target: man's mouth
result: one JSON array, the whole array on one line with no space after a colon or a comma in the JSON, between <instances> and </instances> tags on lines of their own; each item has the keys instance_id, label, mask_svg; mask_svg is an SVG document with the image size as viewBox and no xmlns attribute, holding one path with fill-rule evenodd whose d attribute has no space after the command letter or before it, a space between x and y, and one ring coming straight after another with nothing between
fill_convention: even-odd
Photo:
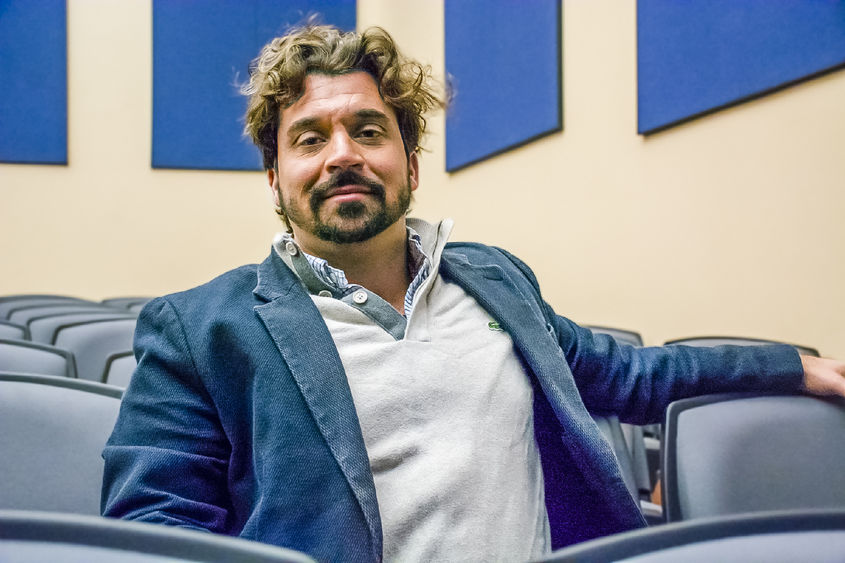
<instances>
[{"instance_id":1,"label":"man's mouth","mask_svg":"<svg viewBox=\"0 0 845 563\"><path fill-rule=\"evenodd\" d=\"M356 184L347 185L338 187L327 190L323 197L327 199L338 196L353 196L363 194L371 194L372 190L370 187Z\"/></svg>"}]
</instances>

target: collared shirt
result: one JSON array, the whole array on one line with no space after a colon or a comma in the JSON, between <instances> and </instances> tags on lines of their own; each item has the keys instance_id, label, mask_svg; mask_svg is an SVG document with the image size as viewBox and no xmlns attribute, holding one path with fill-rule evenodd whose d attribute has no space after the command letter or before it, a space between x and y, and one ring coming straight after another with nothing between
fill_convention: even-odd
<instances>
[{"instance_id":1,"label":"collared shirt","mask_svg":"<svg viewBox=\"0 0 845 563\"><path fill-rule=\"evenodd\" d=\"M424 252L420 235L411 227L407 225L409 270L413 279L406 292L404 299L404 313L406 317L410 314L415 294L431 273L431 262ZM324 283L338 291L342 295L347 295L363 287L358 284L350 284L342 270L333 267L324 259L309 254L303 251L302 253L308 261L317 277ZM282 241L293 240L291 236L286 233L283 237Z\"/></svg>"}]
</instances>

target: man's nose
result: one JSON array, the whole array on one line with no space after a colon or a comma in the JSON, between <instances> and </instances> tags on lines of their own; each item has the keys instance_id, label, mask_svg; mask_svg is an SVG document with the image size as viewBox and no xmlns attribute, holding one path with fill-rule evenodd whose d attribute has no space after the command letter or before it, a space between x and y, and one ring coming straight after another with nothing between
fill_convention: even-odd
<instances>
[{"instance_id":1,"label":"man's nose","mask_svg":"<svg viewBox=\"0 0 845 563\"><path fill-rule=\"evenodd\" d=\"M360 152L360 148L350 136L345 132L335 132L331 138L329 143L326 164L328 172L355 167L360 167L363 163L363 158Z\"/></svg>"}]
</instances>

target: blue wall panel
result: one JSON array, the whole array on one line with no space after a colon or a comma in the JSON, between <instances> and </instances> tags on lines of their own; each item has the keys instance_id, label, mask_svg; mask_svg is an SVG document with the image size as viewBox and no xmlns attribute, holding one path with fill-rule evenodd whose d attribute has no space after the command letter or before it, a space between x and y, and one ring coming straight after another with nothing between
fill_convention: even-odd
<instances>
[{"instance_id":1,"label":"blue wall panel","mask_svg":"<svg viewBox=\"0 0 845 563\"><path fill-rule=\"evenodd\" d=\"M320 22L333 24L348 30L355 28L356 14L355 0L153 0L153 166L159 168L258 170L262 168L260 152L242 133L246 98L239 93L239 84L247 80L249 63L268 40L283 34L292 25L300 24L311 14L320 14Z\"/></svg>"},{"instance_id":2,"label":"blue wall panel","mask_svg":"<svg viewBox=\"0 0 845 563\"><path fill-rule=\"evenodd\" d=\"M67 164L67 32L65 0L0 0L0 161L41 164Z\"/></svg>"},{"instance_id":3,"label":"blue wall panel","mask_svg":"<svg viewBox=\"0 0 845 563\"><path fill-rule=\"evenodd\" d=\"M559 0L447 0L445 5L446 69L455 90L455 97L447 115L446 130L446 167L450 172L561 128L561 5Z\"/></svg>"},{"instance_id":4,"label":"blue wall panel","mask_svg":"<svg viewBox=\"0 0 845 563\"><path fill-rule=\"evenodd\" d=\"M638 45L639 133L649 133L691 118L765 93L845 64L845 0L638 0Z\"/></svg>"}]
</instances>

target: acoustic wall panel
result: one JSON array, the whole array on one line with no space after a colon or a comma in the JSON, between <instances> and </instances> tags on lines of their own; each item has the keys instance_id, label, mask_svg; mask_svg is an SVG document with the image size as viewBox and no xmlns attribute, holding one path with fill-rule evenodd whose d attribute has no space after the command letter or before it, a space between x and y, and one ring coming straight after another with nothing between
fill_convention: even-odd
<instances>
[{"instance_id":1,"label":"acoustic wall panel","mask_svg":"<svg viewBox=\"0 0 845 563\"><path fill-rule=\"evenodd\" d=\"M153 0L153 134L152 165L157 168L260 170L262 166L260 152L242 133L246 99L239 91L239 85L248 79L249 64L267 41L286 32L291 26L302 24L311 14L318 14L320 22L336 25L345 30L355 29L356 5L354 0Z\"/></svg>"},{"instance_id":2,"label":"acoustic wall panel","mask_svg":"<svg viewBox=\"0 0 845 563\"><path fill-rule=\"evenodd\" d=\"M637 4L639 133L647 134L713 111L766 93L793 83L845 65L845 1L840 0L663 0L639 0Z\"/></svg>"},{"instance_id":3,"label":"acoustic wall panel","mask_svg":"<svg viewBox=\"0 0 845 563\"><path fill-rule=\"evenodd\" d=\"M67 29L65 0L0 0L0 162L44 164L67 164Z\"/></svg>"},{"instance_id":4,"label":"acoustic wall panel","mask_svg":"<svg viewBox=\"0 0 845 563\"><path fill-rule=\"evenodd\" d=\"M445 0L446 71L456 94L446 118L446 169L453 171L544 135L561 129L561 4L559 0L531 0L523 2L508 0Z\"/></svg>"}]
</instances>

